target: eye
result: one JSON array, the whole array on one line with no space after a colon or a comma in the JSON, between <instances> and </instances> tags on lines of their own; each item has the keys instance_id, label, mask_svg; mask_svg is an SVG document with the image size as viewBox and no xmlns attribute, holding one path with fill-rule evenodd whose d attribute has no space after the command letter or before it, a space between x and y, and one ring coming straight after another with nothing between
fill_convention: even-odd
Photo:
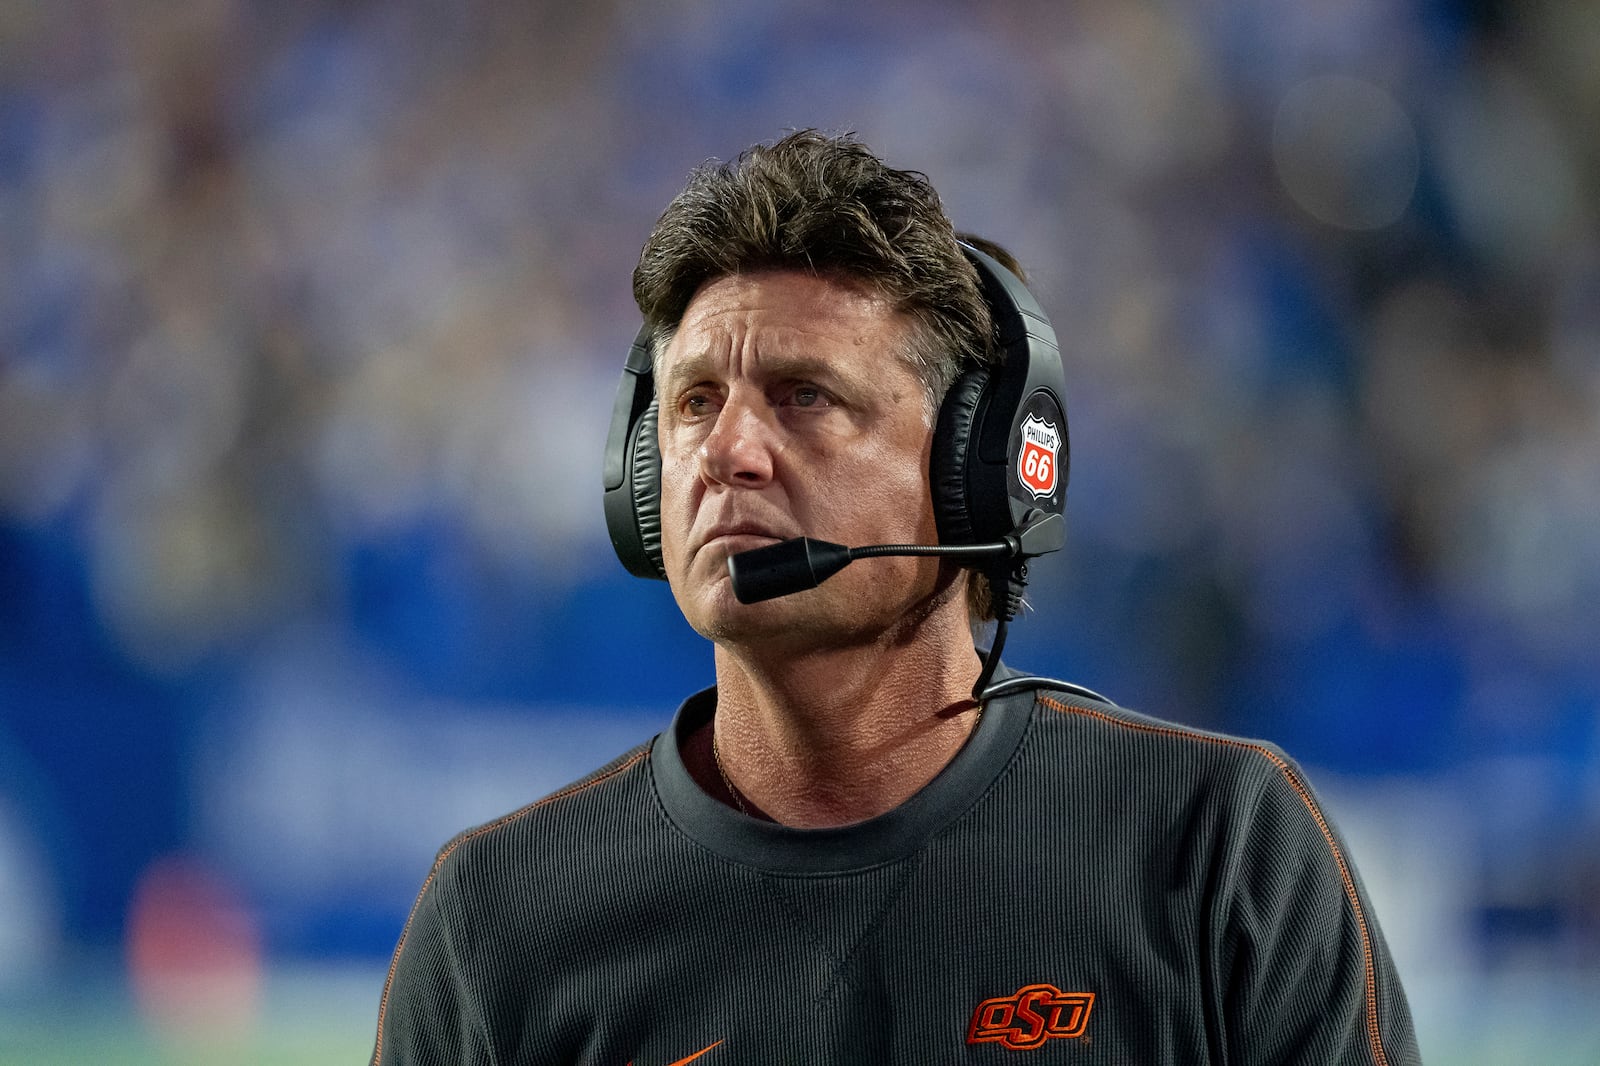
<instances>
[{"instance_id":1,"label":"eye","mask_svg":"<svg viewBox=\"0 0 1600 1066\"><path fill-rule=\"evenodd\" d=\"M696 388L685 392L679 401L679 413L686 419L694 419L711 415L715 412L717 405L717 396L708 389Z\"/></svg>"},{"instance_id":2,"label":"eye","mask_svg":"<svg viewBox=\"0 0 1600 1066\"><path fill-rule=\"evenodd\" d=\"M819 387L804 383L798 383L790 387L784 402L789 405L804 408L825 407L831 405L831 396Z\"/></svg>"}]
</instances>

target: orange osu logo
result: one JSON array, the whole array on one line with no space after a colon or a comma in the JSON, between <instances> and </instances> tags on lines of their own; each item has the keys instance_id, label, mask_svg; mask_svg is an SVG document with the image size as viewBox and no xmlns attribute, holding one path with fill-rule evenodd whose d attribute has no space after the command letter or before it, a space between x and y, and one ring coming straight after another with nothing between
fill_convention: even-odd
<instances>
[{"instance_id":1,"label":"orange osu logo","mask_svg":"<svg viewBox=\"0 0 1600 1066\"><path fill-rule=\"evenodd\" d=\"M1075 1038L1084 1035L1095 996L1086 992L1063 992L1052 985L1040 983L1025 986L1012 995L987 999L978 1005L969 1024L968 1044L995 1042L1014 1050L1029 1050L1039 1047L1050 1038Z\"/></svg>"}]
</instances>

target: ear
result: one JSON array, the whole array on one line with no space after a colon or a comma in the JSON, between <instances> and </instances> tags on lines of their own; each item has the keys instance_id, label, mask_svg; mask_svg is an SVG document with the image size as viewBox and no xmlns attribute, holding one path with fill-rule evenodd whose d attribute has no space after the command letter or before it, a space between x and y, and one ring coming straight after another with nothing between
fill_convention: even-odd
<instances>
[{"instance_id":1,"label":"ear","mask_svg":"<svg viewBox=\"0 0 1600 1066\"><path fill-rule=\"evenodd\" d=\"M657 433L657 417L649 326L640 329L631 345L616 395L603 464L604 509L607 527L616 553L627 570L636 576L665 580L660 543L660 460Z\"/></svg>"},{"instance_id":2,"label":"ear","mask_svg":"<svg viewBox=\"0 0 1600 1066\"><path fill-rule=\"evenodd\" d=\"M969 460L974 451L973 426L990 377L988 368L976 367L961 374L946 393L938 414L930 457L930 481L940 544L972 544L976 539L972 514L973 501L969 499Z\"/></svg>"}]
</instances>

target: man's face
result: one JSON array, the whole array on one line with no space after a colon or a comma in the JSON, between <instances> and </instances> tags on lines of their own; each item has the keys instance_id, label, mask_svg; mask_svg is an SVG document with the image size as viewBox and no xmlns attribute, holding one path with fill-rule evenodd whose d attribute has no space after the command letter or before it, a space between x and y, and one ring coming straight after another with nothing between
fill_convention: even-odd
<instances>
[{"instance_id":1,"label":"man's face","mask_svg":"<svg viewBox=\"0 0 1600 1066\"><path fill-rule=\"evenodd\" d=\"M865 287L795 272L770 271L711 280L697 292L657 365L662 467L662 539L665 568L680 609L699 632L723 643L775 642L787 647L846 645L876 638L949 591L936 559L873 559L855 563L818 588L758 604L738 604L725 565L729 555L803 535L852 546L890 542L936 544L937 534L926 473L932 434L924 387L903 358L912 323Z\"/></svg>"}]
</instances>

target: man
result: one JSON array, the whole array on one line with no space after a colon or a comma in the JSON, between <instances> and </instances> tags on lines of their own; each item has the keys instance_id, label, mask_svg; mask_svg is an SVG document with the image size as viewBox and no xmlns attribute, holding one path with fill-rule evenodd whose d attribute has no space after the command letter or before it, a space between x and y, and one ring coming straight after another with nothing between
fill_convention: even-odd
<instances>
[{"instance_id":1,"label":"man","mask_svg":"<svg viewBox=\"0 0 1600 1066\"><path fill-rule=\"evenodd\" d=\"M627 446L614 439L606 473L613 539L632 570L665 576L687 620L715 644L716 687L687 700L668 731L579 782L447 844L427 880L398 946L380 1011L375 1063L573 1063L648 1066L691 1063L1409 1063L1417 1059L1405 997L1349 857L1297 769L1273 747L1145 718L1062 684L1000 674L974 649L971 621L993 608L1004 619L1040 530L1059 509L1065 447L1051 388L1030 381L1003 415L1000 501L952 502L984 460L993 390L1053 352L1040 326L1025 341L994 339L1035 311L1011 309L1002 290L1028 297L994 260L960 245L924 177L887 168L856 141L803 132L696 173L651 233L633 281L646 324L617 406ZM846 545L977 543L979 572L935 556L864 558L817 585L755 601L729 575L805 536ZM1011 539L985 547L993 511Z\"/></svg>"}]
</instances>

